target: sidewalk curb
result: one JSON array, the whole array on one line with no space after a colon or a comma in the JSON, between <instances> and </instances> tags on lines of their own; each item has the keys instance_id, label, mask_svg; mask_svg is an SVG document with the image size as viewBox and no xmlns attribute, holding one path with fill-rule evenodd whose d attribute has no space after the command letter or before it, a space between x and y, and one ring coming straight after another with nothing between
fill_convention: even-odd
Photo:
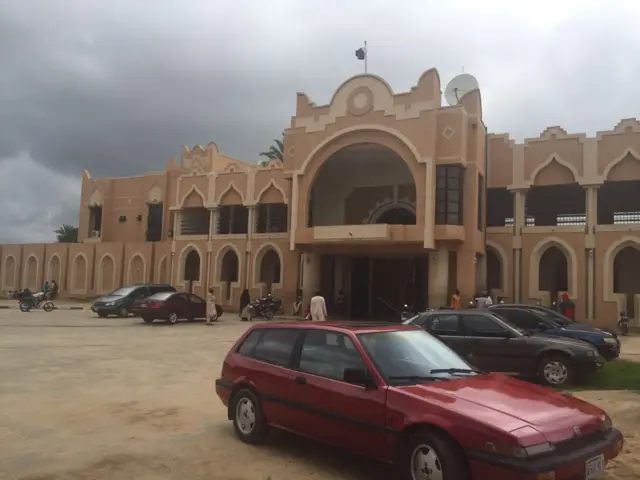
<instances>
[{"instance_id":1,"label":"sidewalk curb","mask_svg":"<svg viewBox=\"0 0 640 480\"><path fill-rule=\"evenodd\" d=\"M74 306L63 306L59 307L57 306L53 309L56 310L90 310L90 307ZM19 310L19 306L1 305L0 304L0 309L4 310L11 309Z\"/></svg>"}]
</instances>

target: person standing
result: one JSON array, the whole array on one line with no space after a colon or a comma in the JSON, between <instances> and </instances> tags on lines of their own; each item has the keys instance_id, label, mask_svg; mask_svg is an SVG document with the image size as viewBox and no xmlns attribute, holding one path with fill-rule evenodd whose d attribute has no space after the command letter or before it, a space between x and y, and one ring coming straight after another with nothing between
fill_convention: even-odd
<instances>
[{"instance_id":1,"label":"person standing","mask_svg":"<svg viewBox=\"0 0 640 480\"><path fill-rule=\"evenodd\" d=\"M561 295L561 301L559 307L560 313L564 316L572 320L575 320L575 304L570 298L566 292Z\"/></svg>"},{"instance_id":2,"label":"person standing","mask_svg":"<svg viewBox=\"0 0 640 480\"><path fill-rule=\"evenodd\" d=\"M312 321L325 321L327 317L326 303L324 298L318 290L315 295L310 302L310 313Z\"/></svg>"},{"instance_id":3,"label":"person standing","mask_svg":"<svg viewBox=\"0 0 640 480\"><path fill-rule=\"evenodd\" d=\"M475 299L476 303L476 308L479 309L484 309L493 304L493 302L488 292L486 291L485 291Z\"/></svg>"},{"instance_id":4,"label":"person standing","mask_svg":"<svg viewBox=\"0 0 640 480\"><path fill-rule=\"evenodd\" d=\"M456 310L460 310L461 308L461 301L460 292L457 288L451 298L450 307L451 309Z\"/></svg>"},{"instance_id":5,"label":"person standing","mask_svg":"<svg viewBox=\"0 0 640 480\"><path fill-rule=\"evenodd\" d=\"M207 295L206 308L206 325L210 325L212 322L217 321L217 316L216 299L214 293L213 288L210 288Z\"/></svg>"}]
</instances>

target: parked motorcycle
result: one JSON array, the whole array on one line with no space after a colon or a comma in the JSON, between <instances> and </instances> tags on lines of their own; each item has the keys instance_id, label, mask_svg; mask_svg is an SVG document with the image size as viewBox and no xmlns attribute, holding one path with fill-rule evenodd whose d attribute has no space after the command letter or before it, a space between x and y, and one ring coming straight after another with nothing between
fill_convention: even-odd
<instances>
[{"instance_id":1,"label":"parked motorcycle","mask_svg":"<svg viewBox=\"0 0 640 480\"><path fill-rule=\"evenodd\" d=\"M22 312L28 312L33 309L38 309L42 308L46 312L50 312L54 310L55 306L53 302L47 299L47 295L43 292L38 293L34 294L27 298L23 298L19 299L19 307Z\"/></svg>"},{"instance_id":2,"label":"parked motorcycle","mask_svg":"<svg viewBox=\"0 0 640 480\"><path fill-rule=\"evenodd\" d=\"M400 316L401 322L403 322L412 318L416 315L412 308L407 304L403 304L403 309Z\"/></svg>"},{"instance_id":3,"label":"parked motorcycle","mask_svg":"<svg viewBox=\"0 0 640 480\"><path fill-rule=\"evenodd\" d=\"M629 317L627 311L622 311L624 312L620 312L620 318L618 322L618 327L620 332L622 336L627 336L628 332Z\"/></svg>"},{"instance_id":4,"label":"parked motorcycle","mask_svg":"<svg viewBox=\"0 0 640 480\"><path fill-rule=\"evenodd\" d=\"M276 315L283 314L283 309L281 299L275 299L269 295L262 299L255 300L250 303L250 311L251 317L261 317L267 320L271 320Z\"/></svg>"}]
</instances>

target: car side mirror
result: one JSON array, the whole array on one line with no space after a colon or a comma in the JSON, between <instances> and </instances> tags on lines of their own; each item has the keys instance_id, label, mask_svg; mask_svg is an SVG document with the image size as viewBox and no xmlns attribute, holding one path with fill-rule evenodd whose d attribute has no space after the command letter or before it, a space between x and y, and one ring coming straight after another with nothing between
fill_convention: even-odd
<instances>
[{"instance_id":1,"label":"car side mirror","mask_svg":"<svg viewBox=\"0 0 640 480\"><path fill-rule=\"evenodd\" d=\"M372 390L377 388L377 385L369 373L365 369L349 368L345 368L344 371L344 381L351 384L364 386L368 390Z\"/></svg>"}]
</instances>

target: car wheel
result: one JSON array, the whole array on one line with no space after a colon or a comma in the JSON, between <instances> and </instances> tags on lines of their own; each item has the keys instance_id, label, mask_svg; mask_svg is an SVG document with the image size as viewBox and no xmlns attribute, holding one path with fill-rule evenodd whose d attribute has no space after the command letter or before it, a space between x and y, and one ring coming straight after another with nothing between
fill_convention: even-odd
<instances>
[{"instance_id":1,"label":"car wheel","mask_svg":"<svg viewBox=\"0 0 640 480\"><path fill-rule=\"evenodd\" d=\"M242 442L250 444L257 444L262 443L267 439L269 427L257 395L252 391L248 389L241 389L234 395L232 405L232 417L234 428L238 437Z\"/></svg>"},{"instance_id":2,"label":"car wheel","mask_svg":"<svg viewBox=\"0 0 640 480\"><path fill-rule=\"evenodd\" d=\"M125 307L121 307L118 313L118 314L120 317L125 318L129 316L129 312L127 308Z\"/></svg>"},{"instance_id":3,"label":"car wheel","mask_svg":"<svg viewBox=\"0 0 640 480\"><path fill-rule=\"evenodd\" d=\"M451 440L440 433L427 431L419 431L411 436L403 445L396 466L399 471L399 477L403 480L433 479L438 480L470 480L470 475L468 466L465 456L459 447Z\"/></svg>"},{"instance_id":4,"label":"car wheel","mask_svg":"<svg viewBox=\"0 0 640 480\"><path fill-rule=\"evenodd\" d=\"M176 324L178 321L178 317L176 313L174 312L173 312L169 314L168 320L170 324Z\"/></svg>"},{"instance_id":5,"label":"car wheel","mask_svg":"<svg viewBox=\"0 0 640 480\"><path fill-rule=\"evenodd\" d=\"M571 384L573 377L573 370L569 359L559 355L550 355L543 358L540 363L538 374L540 378L546 385L554 387L561 387Z\"/></svg>"},{"instance_id":6,"label":"car wheel","mask_svg":"<svg viewBox=\"0 0 640 480\"><path fill-rule=\"evenodd\" d=\"M101 318L105 318L109 315L105 312L104 312L100 311L102 312L98 312L98 316Z\"/></svg>"},{"instance_id":7,"label":"car wheel","mask_svg":"<svg viewBox=\"0 0 640 480\"><path fill-rule=\"evenodd\" d=\"M143 321L148 324L153 323L154 319L155 318L147 317L143 317Z\"/></svg>"}]
</instances>

